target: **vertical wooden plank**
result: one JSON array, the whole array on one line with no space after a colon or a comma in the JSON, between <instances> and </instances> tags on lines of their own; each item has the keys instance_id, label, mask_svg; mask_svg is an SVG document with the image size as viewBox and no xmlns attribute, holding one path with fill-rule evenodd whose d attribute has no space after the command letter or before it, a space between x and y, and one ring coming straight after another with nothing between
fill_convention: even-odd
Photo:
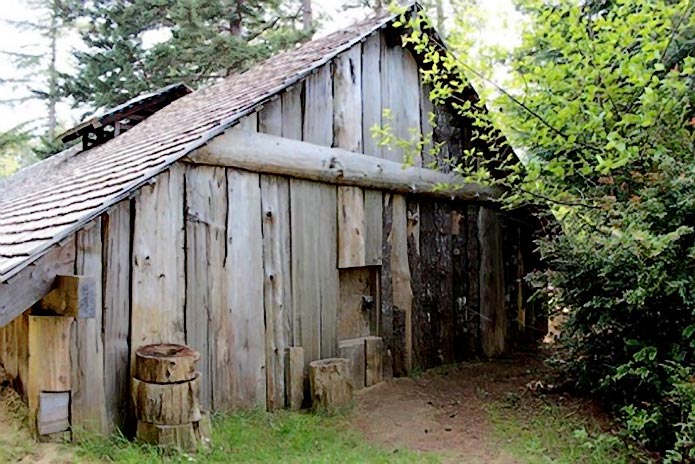
<instances>
[{"instance_id":1,"label":"vertical wooden plank","mask_svg":"<svg viewBox=\"0 0 695 464\"><path fill-rule=\"evenodd\" d=\"M383 349L382 337L370 336L364 338L365 364L365 386L369 387L375 385L383 380L382 373L382 361L383 357L382 353Z\"/></svg>"},{"instance_id":2,"label":"vertical wooden plank","mask_svg":"<svg viewBox=\"0 0 695 464\"><path fill-rule=\"evenodd\" d=\"M452 261L454 320L454 355L455 361L459 362L474 353L469 344L471 338L468 333L467 309L466 308L469 283L467 276L467 234L466 211L465 206L458 204L451 213L452 231Z\"/></svg>"},{"instance_id":3,"label":"vertical wooden plank","mask_svg":"<svg viewBox=\"0 0 695 464\"><path fill-rule=\"evenodd\" d=\"M365 40L362 45L362 127L363 153L371 156L382 157L382 147L378 145L377 140L373 137L371 132L373 127L381 127L382 108L381 81L379 77L381 73L381 33L377 32Z\"/></svg>"},{"instance_id":4,"label":"vertical wooden plank","mask_svg":"<svg viewBox=\"0 0 695 464\"><path fill-rule=\"evenodd\" d=\"M102 316L103 312L102 287L102 245L101 220L99 219L77 232L76 274L95 277L95 283L97 311L94 318L77 318L74 327L75 338L71 342L72 387L70 404L72 427L98 433L107 433L109 429L106 419L104 381L104 356L102 334Z\"/></svg>"},{"instance_id":5,"label":"vertical wooden plank","mask_svg":"<svg viewBox=\"0 0 695 464\"><path fill-rule=\"evenodd\" d=\"M131 372L134 365L134 353L140 346L153 343L185 343L185 319L184 312L185 290L183 197L184 193L183 167L174 164L168 171L157 176L155 184L141 188L140 194L135 200L135 209L132 260L131 360Z\"/></svg>"},{"instance_id":6,"label":"vertical wooden plank","mask_svg":"<svg viewBox=\"0 0 695 464\"><path fill-rule=\"evenodd\" d=\"M383 199L382 192L377 190L364 190L364 197L365 225L365 264L369 266L382 264L382 246L383 224Z\"/></svg>"},{"instance_id":7,"label":"vertical wooden plank","mask_svg":"<svg viewBox=\"0 0 695 464\"><path fill-rule=\"evenodd\" d=\"M130 382L129 367L130 284L131 258L131 201L126 200L111 208L102 218L102 229L104 253L103 258L104 273L103 286L104 297L103 318L104 358L104 391L107 422L118 429L123 430L126 424L130 399L128 394Z\"/></svg>"},{"instance_id":8,"label":"vertical wooden plank","mask_svg":"<svg viewBox=\"0 0 695 464\"><path fill-rule=\"evenodd\" d=\"M351 383L354 390L359 390L365 388L365 369L366 365L365 358L365 337L358 337L360 338L348 339L339 341L338 350L338 357L350 359L349 367Z\"/></svg>"},{"instance_id":9,"label":"vertical wooden plank","mask_svg":"<svg viewBox=\"0 0 695 464\"><path fill-rule=\"evenodd\" d=\"M407 218L408 262L411 275L411 286L413 294L413 308L410 326L412 331L412 366L424 370L429 366L428 358L431 352L430 348L434 343L431 332L431 319L430 312L433 306L432 301L436 296L425 288L426 274L431 271L424 266L426 259L421 254L421 211L427 211L421 207L421 203L427 199L412 197L406 198ZM405 314L399 314L399 333L405 341L406 324ZM438 256L432 256L429 260L436 260ZM404 340L402 352L406 353ZM440 276L433 276L429 278L435 279Z\"/></svg>"},{"instance_id":10,"label":"vertical wooden plank","mask_svg":"<svg viewBox=\"0 0 695 464\"><path fill-rule=\"evenodd\" d=\"M286 396L286 406L291 410L296 411L302 408L304 397L304 374L305 370L304 351L303 347L296 346L286 348L285 374Z\"/></svg>"},{"instance_id":11,"label":"vertical wooden plank","mask_svg":"<svg viewBox=\"0 0 695 464\"><path fill-rule=\"evenodd\" d=\"M477 354L480 349L480 324L481 320L479 315L480 309L480 248L478 223L480 206L474 205L468 205L466 211L466 279L468 284L464 301L465 311L467 342L468 350L473 354Z\"/></svg>"},{"instance_id":12,"label":"vertical wooden plank","mask_svg":"<svg viewBox=\"0 0 695 464\"><path fill-rule=\"evenodd\" d=\"M227 229L227 254L225 262L227 293L232 331L231 359L234 402L236 406L243 407L265 406L266 397L265 360L265 336L263 294L263 257L259 174L233 170L229 169L227 173L228 200Z\"/></svg>"},{"instance_id":13,"label":"vertical wooden plank","mask_svg":"<svg viewBox=\"0 0 695 464\"><path fill-rule=\"evenodd\" d=\"M258 132L258 113L253 113L240 119L239 123L235 126L235 130L240 130L248 132Z\"/></svg>"},{"instance_id":14,"label":"vertical wooden plank","mask_svg":"<svg viewBox=\"0 0 695 464\"><path fill-rule=\"evenodd\" d=\"M404 312L405 331L403 343L404 349L402 364L406 374L412 370L412 319L413 293L411 285L411 276L408 259L407 228L407 213L405 197L401 195L393 195L392 204L392 226L389 238L391 255L390 260L393 290L393 301L394 311L399 310Z\"/></svg>"},{"instance_id":15,"label":"vertical wooden plank","mask_svg":"<svg viewBox=\"0 0 695 464\"><path fill-rule=\"evenodd\" d=\"M393 315L393 283L391 265L391 241L389 238L392 232L393 218L393 194L386 192L383 196L382 259L382 264L380 272L380 311L377 335L381 336L384 344L383 355L383 369L385 378L391 378L393 375L394 346L393 345L394 334Z\"/></svg>"},{"instance_id":16,"label":"vertical wooden plank","mask_svg":"<svg viewBox=\"0 0 695 464\"><path fill-rule=\"evenodd\" d=\"M432 152L433 146L432 142L433 132L433 127L431 126L430 119L434 111L434 107L429 95L431 89L430 85L423 82L422 76L419 72L420 105L421 115L420 114L421 134L426 142L423 146L422 159L422 166L431 169L437 169L436 158Z\"/></svg>"},{"instance_id":17,"label":"vertical wooden plank","mask_svg":"<svg viewBox=\"0 0 695 464\"><path fill-rule=\"evenodd\" d=\"M421 132L420 113L420 90L417 64L411 53L400 45L392 46L386 46L382 48L382 107L391 111L391 125L395 137L403 140L412 141L418 140ZM398 162L404 162L408 156L413 158L408 160L418 167L422 161L419 153L408 153L399 147L394 146L383 150L384 158Z\"/></svg>"},{"instance_id":18,"label":"vertical wooden plank","mask_svg":"<svg viewBox=\"0 0 695 464\"><path fill-rule=\"evenodd\" d=\"M305 84L305 104L304 113L303 136L304 141L328 147L332 147L333 137L333 91L330 65L324 65L314 73L307 77Z\"/></svg>"},{"instance_id":19,"label":"vertical wooden plank","mask_svg":"<svg viewBox=\"0 0 695 464\"><path fill-rule=\"evenodd\" d=\"M454 308L454 270L452 248L451 206L446 202L427 199L419 199L419 209L420 277L416 287L417 310L413 317L413 345L414 361L418 367L425 369L454 361L454 347L456 314Z\"/></svg>"},{"instance_id":20,"label":"vertical wooden plank","mask_svg":"<svg viewBox=\"0 0 695 464\"><path fill-rule=\"evenodd\" d=\"M16 333L17 319L14 320L1 329L3 342L2 345L2 363L7 374L13 379L17 377L17 340Z\"/></svg>"},{"instance_id":21,"label":"vertical wooden plank","mask_svg":"<svg viewBox=\"0 0 695 464\"><path fill-rule=\"evenodd\" d=\"M333 63L333 131L334 135L333 146L362 154L362 97L361 50L360 46L354 46L336 57Z\"/></svg>"},{"instance_id":22,"label":"vertical wooden plank","mask_svg":"<svg viewBox=\"0 0 695 464\"><path fill-rule=\"evenodd\" d=\"M282 136L282 101L280 98L273 100L266 103L263 108L258 114L258 131L262 133L279 136Z\"/></svg>"},{"instance_id":23,"label":"vertical wooden plank","mask_svg":"<svg viewBox=\"0 0 695 464\"><path fill-rule=\"evenodd\" d=\"M23 401L27 402L27 394L29 346L29 311L26 311L16 319L17 355L17 377L14 382L14 389L19 392L22 397Z\"/></svg>"},{"instance_id":24,"label":"vertical wooden plank","mask_svg":"<svg viewBox=\"0 0 695 464\"><path fill-rule=\"evenodd\" d=\"M281 123L282 129L282 137L289 138L295 140L301 140L303 133L303 119L302 104L301 100L303 88L303 82L288 90L281 95L282 119Z\"/></svg>"},{"instance_id":25,"label":"vertical wooden plank","mask_svg":"<svg viewBox=\"0 0 695 464\"><path fill-rule=\"evenodd\" d=\"M335 187L312 182L292 179L290 184L291 188L292 272L292 286L293 306L295 315L293 325L295 345L303 345L305 352L305 364L321 358L334 356L337 347L336 326L338 299L337 244L337 196Z\"/></svg>"},{"instance_id":26,"label":"vertical wooden plank","mask_svg":"<svg viewBox=\"0 0 695 464\"><path fill-rule=\"evenodd\" d=\"M504 286L502 250L500 221L497 212L489 208L481 207L478 218L478 236L480 244L480 306L481 344L484 355L490 357L504 353L507 330L507 318L504 299Z\"/></svg>"},{"instance_id":27,"label":"vertical wooden plank","mask_svg":"<svg viewBox=\"0 0 695 464\"><path fill-rule=\"evenodd\" d=\"M263 240L264 297L266 332L265 337L266 347L267 405L271 411L285 406L285 348L293 345L292 330L292 305L290 243L290 214L289 181L285 178L261 175L261 192Z\"/></svg>"},{"instance_id":28,"label":"vertical wooden plank","mask_svg":"<svg viewBox=\"0 0 695 464\"><path fill-rule=\"evenodd\" d=\"M216 392L220 395L220 408L225 410L223 396L228 394L228 388L224 385L231 376L227 375L229 356L229 328L220 325L229 325L223 283L224 254L226 237L227 194L226 175L224 168L216 168L204 166L187 166L185 174L186 200L185 210L186 238L186 328L187 343L202 355L196 366L202 375L200 386L200 402L206 409L218 405L213 402ZM214 390L219 386L219 391Z\"/></svg>"},{"instance_id":29,"label":"vertical wooden plank","mask_svg":"<svg viewBox=\"0 0 695 464\"><path fill-rule=\"evenodd\" d=\"M338 268L360 267L365 266L366 261L365 256L365 243L366 227L363 190L358 187L351 187L339 186L337 190L338 198Z\"/></svg>"},{"instance_id":30,"label":"vertical wooden plank","mask_svg":"<svg viewBox=\"0 0 695 464\"><path fill-rule=\"evenodd\" d=\"M36 425L34 420L38 409L39 394L43 391L64 392L71 390L71 382L73 378L71 374L70 344L73 318L58 316L28 316L28 365L27 392L29 411L30 425L34 430Z\"/></svg>"}]
</instances>

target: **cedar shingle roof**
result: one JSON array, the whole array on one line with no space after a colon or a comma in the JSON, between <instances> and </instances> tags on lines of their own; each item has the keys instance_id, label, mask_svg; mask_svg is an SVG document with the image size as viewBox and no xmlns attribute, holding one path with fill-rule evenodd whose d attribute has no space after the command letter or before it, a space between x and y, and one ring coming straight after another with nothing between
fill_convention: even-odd
<instances>
[{"instance_id":1,"label":"cedar shingle roof","mask_svg":"<svg viewBox=\"0 0 695 464\"><path fill-rule=\"evenodd\" d=\"M130 130L104 144L84 152L72 149L23 170L0 183L0 282L5 281L42 255L50 248L129 195L176 161L234 125L243 117L275 95L306 77L311 71L328 62L340 53L393 21L394 15L370 18L338 32L306 43L300 47L277 55L243 73L232 76L219 83L180 98Z\"/></svg>"}]
</instances>

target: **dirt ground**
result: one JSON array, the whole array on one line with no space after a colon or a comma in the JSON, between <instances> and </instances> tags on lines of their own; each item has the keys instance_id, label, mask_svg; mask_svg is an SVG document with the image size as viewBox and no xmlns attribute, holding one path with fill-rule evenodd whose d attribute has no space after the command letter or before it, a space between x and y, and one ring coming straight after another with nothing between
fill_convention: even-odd
<instances>
[{"instance_id":1,"label":"dirt ground","mask_svg":"<svg viewBox=\"0 0 695 464\"><path fill-rule=\"evenodd\" d=\"M361 432L368 440L386 447L400 447L423 451L433 451L444 454L451 462L492 463L504 464L520 462L501 449L501 443L494 437L484 407L492 401L518 401L524 397L534 395L532 389L544 371L543 363L535 356L527 355L492 362L481 361L441 367L427 372L417 378L395 379L358 392L356 396L357 405L353 417L352 426Z\"/></svg>"}]
</instances>

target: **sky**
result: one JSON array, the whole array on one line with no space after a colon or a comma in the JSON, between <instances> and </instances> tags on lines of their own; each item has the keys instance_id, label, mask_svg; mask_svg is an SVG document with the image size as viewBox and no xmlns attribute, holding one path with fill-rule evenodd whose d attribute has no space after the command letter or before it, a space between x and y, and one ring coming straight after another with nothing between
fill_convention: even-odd
<instances>
[{"instance_id":1,"label":"sky","mask_svg":"<svg viewBox=\"0 0 695 464\"><path fill-rule=\"evenodd\" d=\"M30 31L19 31L7 22L33 20L36 13L27 5L27 0L2 0L3 7L0 11L0 51L21 52L30 52L47 44L41 44L41 38L37 33ZM518 42L519 30L516 26L519 18L515 13L511 0L479 0L481 8L486 19L486 27L478 33L480 40L490 44L502 45L511 48ZM362 9L355 9L344 12L341 7L343 2L339 0L312 0L315 14L328 18L317 35L324 35L345 27L366 16L368 12ZM28 121L35 121L46 116L45 106L39 101L27 101L12 105L0 103L0 130L6 130ZM72 65L70 50L79 45L79 40L76 36L63 38L58 54L58 66L60 71L69 71ZM77 123L82 111L74 110L65 102L58 107L58 120L66 127L71 127ZM8 56L0 55L0 78L6 79L20 76ZM26 96L26 90L20 87L16 88L6 87L3 91L4 99ZM161 33L154 32L143 39L155 41L161 37Z\"/></svg>"}]
</instances>

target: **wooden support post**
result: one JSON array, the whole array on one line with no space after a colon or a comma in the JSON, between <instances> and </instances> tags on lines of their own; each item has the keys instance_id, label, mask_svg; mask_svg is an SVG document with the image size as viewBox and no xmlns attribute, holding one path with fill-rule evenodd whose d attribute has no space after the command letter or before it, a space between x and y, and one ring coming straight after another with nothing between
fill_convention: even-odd
<instances>
[{"instance_id":1,"label":"wooden support post","mask_svg":"<svg viewBox=\"0 0 695 464\"><path fill-rule=\"evenodd\" d=\"M92 276L64 275L57 275L52 290L39 301L40 310L49 311L58 315L79 318L94 318L96 313L96 279Z\"/></svg>"},{"instance_id":2,"label":"wooden support post","mask_svg":"<svg viewBox=\"0 0 695 464\"><path fill-rule=\"evenodd\" d=\"M349 364L349 360L344 358L328 358L310 362L310 383L312 403L312 407L316 410L323 410L329 413L335 413L350 403L352 399L353 389L350 381Z\"/></svg>"},{"instance_id":3,"label":"wooden support post","mask_svg":"<svg viewBox=\"0 0 695 464\"><path fill-rule=\"evenodd\" d=\"M364 338L365 366L365 386L369 387L377 384L383 381L382 370L383 345L381 337L371 336Z\"/></svg>"},{"instance_id":4,"label":"wooden support post","mask_svg":"<svg viewBox=\"0 0 695 464\"><path fill-rule=\"evenodd\" d=\"M27 389L30 423L32 430L38 432L38 418L48 421L42 424L41 430L49 431L56 427L50 427L48 418L54 416L53 412L45 411L40 411L40 400L42 392L62 392L70 394L71 386L70 336L74 318L59 316L29 316L28 333L29 340ZM50 408L49 403L44 402L44 406Z\"/></svg>"},{"instance_id":5,"label":"wooden support post","mask_svg":"<svg viewBox=\"0 0 695 464\"><path fill-rule=\"evenodd\" d=\"M365 340L364 336L359 338L339 341L338 355L342 358L349 359L350 363L349 368L351 384L354 390L359 390L365 387Z\"/></svg>"},{"instance_id":6,"label":"wooden support post","mask_svg":"<svg viewBox=\"0 0 695 464\"><path fill-rule=\"evenodd\" d=\"M295 346L286 349L285 372L285 386L286 406L291 410L299 410L302 406L304 398L304 351L303 347Z\"/></svg>"}]
</instances>

